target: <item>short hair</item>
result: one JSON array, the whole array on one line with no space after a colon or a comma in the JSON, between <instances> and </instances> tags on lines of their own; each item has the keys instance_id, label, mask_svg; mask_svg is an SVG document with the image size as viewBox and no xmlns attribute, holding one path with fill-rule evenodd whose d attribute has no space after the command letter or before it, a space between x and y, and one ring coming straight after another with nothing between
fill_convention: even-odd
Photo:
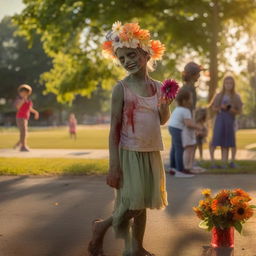
<instances>
[{"instance_id":1,"label":"short hair","mask_svg":"<svg viewBox=\"0 0 256 256\"><path fill-rule=\"evenodd\" d=\"M191 97L192 96L190 92L189 91L184 89L180 89L176 97L176 100L179 106L182 106L183 102L184 101L188 101Z\"/></svg>"},{"instance_id":2,"label":"short hair","mask_svg":"<svg viewBox=\"0 0 256 256\"><path fill-rule=\"evenodd\" d=\"M26 84L23 84L18 87L18 92L20 92L25 91L29 93L29 96L32 92L32 90L31 86L30 86Z\"/></svg>"}]
</instances>

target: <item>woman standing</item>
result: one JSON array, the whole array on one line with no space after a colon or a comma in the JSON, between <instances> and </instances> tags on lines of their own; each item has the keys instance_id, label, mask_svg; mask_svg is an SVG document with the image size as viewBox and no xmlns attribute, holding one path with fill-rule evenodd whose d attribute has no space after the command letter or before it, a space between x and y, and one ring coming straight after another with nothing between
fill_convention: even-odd
<instances>
[{"instance_id":1,"label":"woman standing","mask_svg":"<svg viewBox=\"0 0 256 256\"><path fill-rule=\"evenodd\" d=\"M210 147L210 151L214 149L215 147L219 146L221 147L222 159L223 165L220 167L227 168L228 164L228 160L229 148L232 148L232 151L235 152L236 145L235 132L235 119L236 115L240 114L242 110L242 106L243 104L241 100L239 95L235 92L235 81L232 76L228 76L224 78L222 91L216 95L213 99L212 103L210 105L211 109L216 113L216 118L213 133L212 141ZM235 168L235 154L232 154L232 160L230 163L230 167ZM212 162L213 166L215 166L213 157Z\"/></svg>"}]
</instances>

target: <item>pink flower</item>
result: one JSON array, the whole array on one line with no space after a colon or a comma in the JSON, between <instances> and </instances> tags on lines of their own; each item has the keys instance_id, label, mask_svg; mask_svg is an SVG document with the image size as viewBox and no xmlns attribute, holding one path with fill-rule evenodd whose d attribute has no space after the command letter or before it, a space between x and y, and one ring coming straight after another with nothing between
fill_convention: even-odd
<instances>
[{"instance_id":1,"label":"pink flower","mask_svg":"<svg viewBox=\"0 0 256 256\"><path fill-rule=\"evenodd\" d=\"M175 98L177 94L179 89L179 85L178 84L175 80L169 79L168 79L164 81L162 86L161 89L162 93L169 99L175 99Z\"/></svg>"}]
</instances>

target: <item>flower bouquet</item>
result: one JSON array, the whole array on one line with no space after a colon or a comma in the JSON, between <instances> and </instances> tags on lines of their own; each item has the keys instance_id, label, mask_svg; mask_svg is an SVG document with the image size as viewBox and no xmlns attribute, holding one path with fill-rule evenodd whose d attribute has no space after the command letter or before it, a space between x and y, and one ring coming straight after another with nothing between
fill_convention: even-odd
<instances>
[{"instance_id":1,"label":"flower bouquet","mask_svg":"<svg viewBox=\"0 0 256 256\"><path fill-rule=\"evenodd\" d=\"M253 208L256 208L256 206L249 203L252 200L248 193L241 189L227 190L222 190L214 196L211 195L211 189L205 189L201 191L204 199L199 201L199 205L197 207L193 207L193 210L202 221L200 222L199 227L205 229L212 232L212 241L211 243L212 247L234 247L234 230L235 228L240 234L242 230L242 226L253 214Z\"/></svg>"},{"instance_id":2,"label":"flower bouquet","mask_svg":"<svg viewBox=\"0 0 256 256\"><path fill-rule=\"evenodd\" d=\"M178 83L174 80L170 79L168 79L164 81L162 86L161 87L161 91L165 97L165 98L173 100L176 96L178 92L179 88L179 87Z\"/></svg>"}]
</instances>

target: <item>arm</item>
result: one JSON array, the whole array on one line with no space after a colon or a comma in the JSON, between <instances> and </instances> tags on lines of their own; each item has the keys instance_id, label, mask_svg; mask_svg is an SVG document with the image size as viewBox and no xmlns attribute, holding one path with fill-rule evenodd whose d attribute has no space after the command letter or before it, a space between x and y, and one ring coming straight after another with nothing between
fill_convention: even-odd
<instances>
[{"instance_id":1,"label":"arm","mask_svg":"<svg viewBox=\"0 0 256 256\"><path fill-rule=\"evenodd\" d=\"M231 107L230 110L230 112L234 114L235 115L243 114L242 113L242 108L243 104L239 95L236 95L237 99L237 101L236 105Z\"/></svg>"},{"instance_id":2,"label":"arm","mask_svg":"<svg viewBox=\"0 0 256 256\"><path fill-rule=\"evenodd\" d=\"M122 122L123 99L123 90L120 84L119 84L114 87L112 96L111 111L111 124L109 138L109 172L107 176L107 184L112 187L117 189L121 186L120 185L122 174L122 172L120 164L119 153L119 145L121 132Z\"/></svg>"},{"instance_id":3,"label":"arm","mask_svg":"<svg viewBox=\"0 0 256 256\"><path fill-rule=\"evenodd\" d=\"M39 118L39 112L37 111L32 107L31 106L30 110L34 115L34 117L37 121Z\"/></svg>"},{"instance_id":4,"label":"arm","mask_svg":"<svg viewBox=\"0 0 256 256\"><path fill-rule=\"evenodd\" d=\"M187 126L189 128L196 129L200 130L201 128L201 126L197 124L191 119L184 119L184 123L186 127Z\"/></svg>"},{"instance_id":5,"label":"arm","mask_svg":"<svg viewBox=\"0 0 256 256\"><path fill-rule=\"evenodd\" d=\"M172 102L172 100L161 99L160 103L159 112L160 120L160 124L163 125L169 120L170 116L170 111L169 106Z\"/></svg>"}]
</instances>

